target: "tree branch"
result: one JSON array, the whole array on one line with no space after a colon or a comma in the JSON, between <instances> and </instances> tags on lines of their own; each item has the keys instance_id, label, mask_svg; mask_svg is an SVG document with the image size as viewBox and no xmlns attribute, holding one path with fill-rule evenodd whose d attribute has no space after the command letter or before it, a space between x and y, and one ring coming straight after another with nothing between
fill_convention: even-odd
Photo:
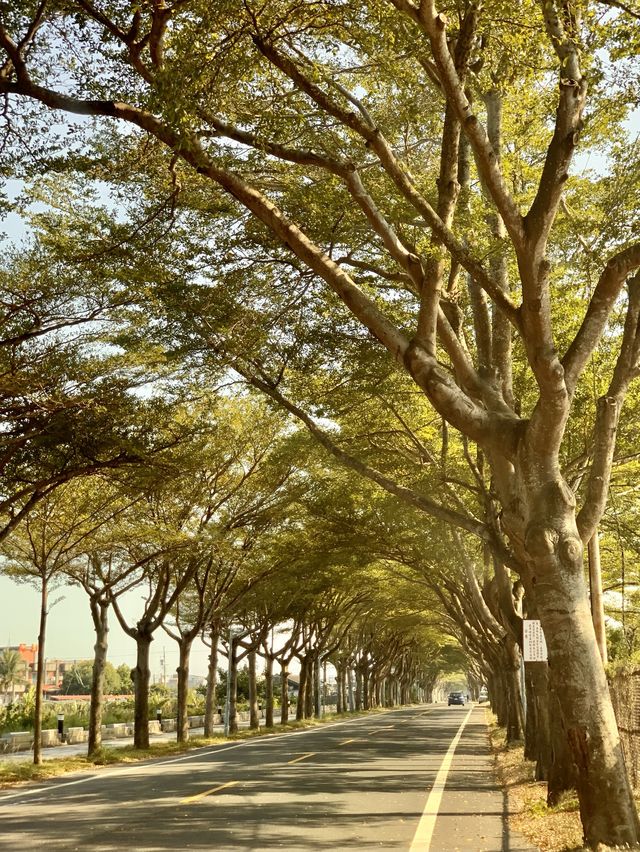
<instances>
[{"instance_id":1,"label":"tree branch","mask_svg":"<svg viewBox=\"0 0 640 852\"><path fill-rule=\"evenodd\" d=\"M529 245L537 254L546 242L557 211L568 175L568 171L582 125L581 116L585 101L587 88L586 81L581 74L578 43L579 35L579 19L573 10L571 0L543 0L542 6L546 31L560 61L559 78L560 94L553 137L548 149L536 196L525 218L525 228ZM563 9L566 25L561 19L558 6Z\"/></svg>"},{"instance_id":2,"label":"tree branch","mask_svg":"<svg viewBox=\"0 0 640 852\"><path fill-rule=\"evenodd\" d=\"M320 87L307 77L295 63L258 35L254 35L254 42L260 51L324 111L364 138L368 147L375 151L383 168L403 195L419 213L434 235L487 292L500 310L504 312L515 326L519 327L518 309L478 261L473 258L416 188L411 178L398 161L379 127L373 127L355 112L344 109L324 93Z\"/></svg>"},{"instance_id":3,"label":"tree branch","mask_svg":"<svg viewBox=\"0 0 640 852\"><path fill-rule=\"evenodd\" d=\"M508 190L500 169L498 160L484 128L474 113L465 93L447 43L446 18L436 10L434 0L421 0L419 7L410 0L390 0L395 7L411 17L429 38L433 55L438 71L438 75L449 103L453 106L464 131L470 141L480 173L503 219L516 250L523 249L525 236L522 217Z\"/></svg>"},{"instance_id":4,"label":"tree branch","mask_svg":"<svg viewBox=\"0 0 640 852\"><path fill-rule=\"evenodd\" d=\"M640 266L640 243L636 243L613 256L608 262L599 279L590 301L582 323L573 341L562 359L566 382L569 393L573 394L578 381L588 361L599 342L612 309L628 275Z\"/></svg>"},{"instance_id":5,"label":"tree branch","mask_svg":"<svg viewBox=\"0 0 640 852\"><path fill-rule=\"evenodd\" d=\"M466 516L453 511L418 493L395 482L379 471L373 468L341 449L326 430L320 428L308 414L292 402L266 379L256 375L237 361L232 361L231 366L251 384L276 402L280 406L300 420L319 443L344 465L366 477L406 503L430 515L467 531L480 538L485 539L486 530L485 525L471 516Z\"/></svg>"},{"instance_id":6,"label":"tree branch","mask_svg":"<svg viewBox=\"0 0 640 852\"><path fill-rule=\"evenodd\" d=\"M598 400L596 418L594 426L594 454L588 480L585 500L577 518L578 530L584 545L590 540L596 530L606 506L616 441L617 426L627 390L631 382L639 373L640 349L640 272L628 283L629 299L621 347L607 394Z\"/></svg>"}]
</instances>

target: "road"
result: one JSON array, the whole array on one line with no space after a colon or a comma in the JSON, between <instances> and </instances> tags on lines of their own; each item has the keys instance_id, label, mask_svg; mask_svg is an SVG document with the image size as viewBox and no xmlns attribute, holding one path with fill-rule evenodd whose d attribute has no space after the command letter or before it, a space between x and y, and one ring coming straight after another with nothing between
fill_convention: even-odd
<instances>
[{"instance_id":1,"label":"road","mask_svg":"<svg viewBox=\"0 0 640 852\"><path fill-rule=\"evenodd\" d=\"M520 839L510 836L504 813L504 797L493 781L483 708L433 706L398 710L301 731L198 750L180 757L100 770L0 795L0 850L71 850L155 852L189 849L214 851L284 849L290 852L321 850L384 850L425 852L535 852Z\"/></svg>"}]
</instances>

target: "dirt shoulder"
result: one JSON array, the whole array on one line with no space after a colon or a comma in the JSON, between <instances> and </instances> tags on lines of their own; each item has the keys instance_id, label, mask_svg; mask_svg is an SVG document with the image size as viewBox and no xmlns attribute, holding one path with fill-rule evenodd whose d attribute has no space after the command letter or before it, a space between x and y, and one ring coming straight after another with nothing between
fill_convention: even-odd
<instances>
[{"instance_id":1,"label":"dirt shoulder","mask_svg":"<svg viewBox=\"0 0 640 852\"><path fill-rule=\"evenodd\" d=\"M576 852L583 849L582 840L582 831L577 798L573 795L565 795L557 806L548 807L546 803L547 783L534 780L535 763L524 759L524 750L522 744L506 744L505 730L498 727L494 716L487 709L487 717L498 779L508 794L511 827L544 852Z\"/></svg>"}]
</instances>

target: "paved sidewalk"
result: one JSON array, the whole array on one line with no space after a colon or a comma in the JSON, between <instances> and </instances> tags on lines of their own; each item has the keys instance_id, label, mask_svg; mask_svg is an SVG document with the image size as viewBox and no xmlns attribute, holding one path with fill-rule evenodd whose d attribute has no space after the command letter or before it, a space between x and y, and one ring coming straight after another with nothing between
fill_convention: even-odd
<instances>
[{"instance_id":1,"label":"paved sidewalk","mask_svg":"<svg viewBox=\"0 0 640 852\"><path fill-rule=\"evenodd\" d=\"M507 792L501 788L495 777L493 754L490 747L484 707L475 707L457 747L440 806L431 845L430 852L512 852L539 852L538 847L532 846L524 837L510 830Z\"/></svg>"}]
</instances>

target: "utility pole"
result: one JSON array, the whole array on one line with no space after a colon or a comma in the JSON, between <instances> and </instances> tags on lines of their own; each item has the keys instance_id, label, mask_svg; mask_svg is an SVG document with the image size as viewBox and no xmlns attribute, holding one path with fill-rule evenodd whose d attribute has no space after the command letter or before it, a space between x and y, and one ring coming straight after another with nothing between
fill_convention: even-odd
<instances>
[{"instance_id":1,"label":"utility pole","mask_svg":"<svg viewBox=\"0 0 640 852\"><path fill-rule=\"evenodd\" d=\"M163 645L162 653L162 657L160 661L162 668L162 685L166 687L166 649Z\"/></svg>"},{"instance_id":2,"label":"utility pole","mask_svg":"<svg viewBox=\"0 0 640 852\"><path fill-rule=\"evenodd\" d=\"M598 532L597 528L588 544L588 556L590 587L592 618L597 641L603 664L607 665L608 660L603 597L600 551Z\"/></svg>"},{"instance_id":3,"label":"utility pole","mask_svg":"<svg viewBox=\"0 0 640 852\"><path fill-rule=\"evenodd\" d=\"M353 677L353 673L350 663L347 670L348 686L348 706L350 712L354 712L355 708L354 694Z\"/></svg>"},{"instance_id":4,"label":"utility pole","mask_svg":"<svg viewBox=\"0 0 640 852\"><path fill-rule=\"evenodd\" d=\"M322 694L322 716L326 715L327 691L327 661L325 656L323 663L323 671Z\"/></svg>"}]
</instances>

